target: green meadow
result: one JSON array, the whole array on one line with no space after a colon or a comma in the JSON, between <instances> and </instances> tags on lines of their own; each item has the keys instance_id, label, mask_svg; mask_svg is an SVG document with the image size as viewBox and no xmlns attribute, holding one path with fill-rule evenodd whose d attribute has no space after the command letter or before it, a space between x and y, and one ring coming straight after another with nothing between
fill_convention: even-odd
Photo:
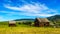
<instances>
[{"instance_id":1,"label":"green meadow","mask_svg":"<svg viewBox=\"0 0 60 34\"><path fill-rule=\"evenodd\" d=\"M60 34L60 28L56 28L48 27L36 27L27 25L21 24L15 24L18 26L14 27L10 27L8 26L8 22L4 23L6 22L2 22L1 24L0 22L0 34Z\"/></svg>"}]
</instances>

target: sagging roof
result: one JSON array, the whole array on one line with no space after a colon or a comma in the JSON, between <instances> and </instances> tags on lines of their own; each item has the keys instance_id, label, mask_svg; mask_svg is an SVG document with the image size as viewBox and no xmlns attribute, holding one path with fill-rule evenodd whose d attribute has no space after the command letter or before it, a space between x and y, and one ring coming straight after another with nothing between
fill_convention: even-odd
<instances>
[{"instance_id":1,"label":"sagging roof","mask_svg":"<svg viewBox=\"0 0 60 34\"><path fill-rule=\"evenodd\" d=\"M9 24L15 24L17 22L15 21L9 21Z\"/></svg>"},{"instance_id":2,"label":"sagging roof","mask_svg":"<svg viewBox=\"0 0 60 34\"><path fill-rule=\"evenodd\" d=\"M51 22L46 18L35 18L40 22Z\"/></svg>"}]
</instances>

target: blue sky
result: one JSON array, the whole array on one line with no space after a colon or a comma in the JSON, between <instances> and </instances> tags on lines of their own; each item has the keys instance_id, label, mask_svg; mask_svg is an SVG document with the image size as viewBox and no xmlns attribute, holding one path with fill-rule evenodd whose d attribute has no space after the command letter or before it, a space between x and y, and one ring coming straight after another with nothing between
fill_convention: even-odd
<instances>
[{"instance_id":1,"label":"blue sky","mask_svg":"<svg viewBox=\"0 0 60 34\"><path fill-rule=\"evenodd\" d=\"M0 0L0 21L4 21L17 19L30 18L34 18L39 17L43 18L52 16L58 14L60 14L60 0Z\"/></svg>"}]
</instances>

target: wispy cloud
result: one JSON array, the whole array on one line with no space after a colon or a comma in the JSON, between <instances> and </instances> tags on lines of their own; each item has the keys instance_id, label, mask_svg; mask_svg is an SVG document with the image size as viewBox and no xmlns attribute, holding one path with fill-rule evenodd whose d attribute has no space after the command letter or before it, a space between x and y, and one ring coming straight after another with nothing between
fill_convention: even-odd
<instances>
[{"instance_id":1,"label":"wispy cloud","mask_svg":"<svg viewBox=\"0 0 60 34\"><path fill-rule=\"evenodd\" d=\"M42 17L48 17L48 16L51 16L57 14L57 11L53 9L48 8L45 4L41 4L41 3L34 3L34 2L30 2L35 4L29 4L29 3L27 3L23 5L22 6L16 7L16 6L14 7L14 6L10 6L10 5L4 5L4 7L12 10L16 10L16 11L22 11L22 13L21 12L20 13L18 13L18 16L20 14L20 15L25 15L25 16L38 16L39 17L39 16L42 16ZM17 14L17 13L16 14Z\"/></svg>"}]
</instances>

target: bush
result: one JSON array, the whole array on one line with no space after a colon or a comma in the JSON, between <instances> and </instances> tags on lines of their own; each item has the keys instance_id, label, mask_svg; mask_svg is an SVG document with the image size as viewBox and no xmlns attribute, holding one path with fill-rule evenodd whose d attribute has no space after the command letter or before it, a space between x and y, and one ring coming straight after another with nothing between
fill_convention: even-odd
<instances>
[{"instance_id":1,"label":"bush","mask_svg":"<svg viewBox=\"0 0 60 34\"><path fill-rule=\"evenodd\" d=\"M32 24L32 22L23 22L23 24L28 25Z\"/></svg>"}]
</instances>

